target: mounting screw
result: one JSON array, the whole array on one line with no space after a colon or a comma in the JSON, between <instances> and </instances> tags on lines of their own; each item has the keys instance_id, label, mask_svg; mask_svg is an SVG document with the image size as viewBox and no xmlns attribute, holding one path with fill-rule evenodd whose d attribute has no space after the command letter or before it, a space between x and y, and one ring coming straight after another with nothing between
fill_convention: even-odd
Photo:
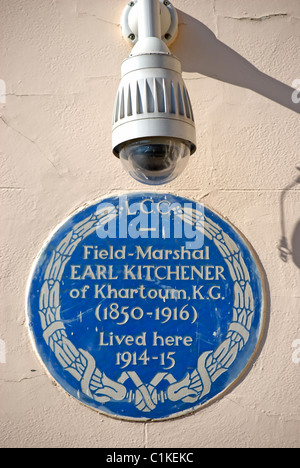
<instances>
[{"instance_id":1,"label":"mounting screw","mask_svg":"<svg viewBox=\"0 0 300 468\"><path fill-rule=\"evenodd\" d=\"M136 37L135 36L133 33L128 36L128 38L132 41L134 41Z\"/></svg>"},{"instance_id":2,"label":"mounting screw","mask_svg":"<svg viewBox=\"0 0 300 468\"><path fill-rule=\"evenodd\" d=\"M131 7L135 6L135 2L133 1L131 1L128 5Z\"/></svg>"},{"instance_id":3,"label":"mounting screw","mask_svg":"<svg viewBox=\"0 0 300 468\"><path fill-rule=\"evenodd\" d=\"M170 1L168 0L164 0L164 2L163 2L165 6L169 6L170 5Z\"/></svg>"}]
</instances>

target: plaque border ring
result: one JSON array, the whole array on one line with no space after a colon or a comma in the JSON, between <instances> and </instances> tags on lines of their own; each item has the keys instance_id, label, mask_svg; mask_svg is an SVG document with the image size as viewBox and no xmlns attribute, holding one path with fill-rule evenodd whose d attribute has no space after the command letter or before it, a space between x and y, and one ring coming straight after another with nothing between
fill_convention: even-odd
<instances>
[{"instance_id":1,"label":"plaque border ring","mask_svg":"<svg viewBox=\"0 0 300 468\"><path fill-rule=\"evenodd\" d=\"M249 272L239 247L231 237L217 224L202 212L196 210L174 209L174 216L180 217L184 222L195 223L195 228L200 230L208 240L214 243L228 267L229 273L234 285L234 298L231 323L229 325L225 340L215 349L203 353L198 357L197 366L192 373L188 373L178 382L170 372L158 372L150 382L143 382L136 371L123 372L117 381L113 380L98 368L94 358L88 351L75 346L68 336L61 315L60 292L61 282L65 268L79 244L99 227L105 225L119 214L117 208L110 211L105 207L101 209L101 201L91 205L97 207L95 212L77 224L67 234L53 252L45 271L39 297L39 315L45 343L49 347L64 371L76 379L83 394L94 402L96 409L104 414L120 419L139 421L149 420L148 413L155 409L158 403L167 401L188 403L194 405L190 409L178 412L164 418L156 419L160 421L178 417L192 412L221 397L237 381L240 376L218 395L202 405L202 399L210 393L213 383L231 367L240 352L248 342L255 312L254 301ZM101 408L109 401L125 401L134 405L141 414L141 418L113 415ZM160 395L156 387L165 379L168 389ZM130 379L136 387L136 392L126 390L126 382ZM264 286L262 281L262 309L265 310ZM264 323L262 323L258 342L253 357L261 340ZM36 346L30 323L28 322L32 343Z\"/></svg>"}]
</instances>

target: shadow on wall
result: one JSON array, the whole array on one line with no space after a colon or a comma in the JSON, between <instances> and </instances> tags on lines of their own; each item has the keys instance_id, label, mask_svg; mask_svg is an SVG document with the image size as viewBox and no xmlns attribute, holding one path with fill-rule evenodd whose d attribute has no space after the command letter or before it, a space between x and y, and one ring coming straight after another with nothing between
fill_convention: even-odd
<instances>
[{"instance_id":1,"label":"shadow on wall","mask_svg":"<svg viewBox=\"0 0 300 468\"><path fill-rule=\"evenodd\" d=\"M286 234L285 208L285 202L286 196L290 190L291 190L299 184L300 184L300 176L298 176L295 181L294 181L285 188L281 196L281 227L282 235L281 240L279 246L280 256L281 260L287 263L290 255L292 257L295 265L300 269L300 219L297 223L292 236L290 249L289 244ZM300 165L296 167L300 172Z\"/></svg>"},{"instance_id":2,"label":"shadow on wall","mask_svg":"<svg viewBox=\"0 0 300 468\"><path fill-rule=\"evenodd\" d=\"M175 43L173 49L173 53L180 59L184 72L197 72L203 75L237 86L249 89L295 112L300 113L300 103L293 102L293 95L295 95L295 89L284 84L260 71L248 61L232 49L217 39L213 32L202 23L194 18L179 10L179 15L181 27L180 36L180 40Z\"/></svg>"}]
</instances>

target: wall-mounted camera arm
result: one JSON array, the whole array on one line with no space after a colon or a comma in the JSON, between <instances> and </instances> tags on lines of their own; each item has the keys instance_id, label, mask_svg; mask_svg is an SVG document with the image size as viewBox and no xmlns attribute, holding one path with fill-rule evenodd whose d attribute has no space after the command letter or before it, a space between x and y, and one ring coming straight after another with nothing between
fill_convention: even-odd
<instances>
[{"instance_id":1,"label":"wall-mounted camera arm","mask_svg":"<svg viewBox=\"0 0 300 468\"><path fill-rule=\"evenodd\" d=\"M134 45L140 40L146 37L155 37L160 39L168 46L174 42L178 33L178 17L176 8L167 0L136 0L130 2L124 9L121 20L122 33L124 38L129 44Z\"/></svg>"}]
</instances>

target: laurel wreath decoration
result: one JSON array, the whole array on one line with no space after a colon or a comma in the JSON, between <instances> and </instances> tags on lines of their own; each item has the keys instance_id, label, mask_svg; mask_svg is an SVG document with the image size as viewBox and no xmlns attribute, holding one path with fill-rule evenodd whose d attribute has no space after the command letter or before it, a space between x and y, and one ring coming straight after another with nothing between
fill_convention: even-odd
<instances>
[{"instance_id":1,"label":"laurel wreath decoration","mask_svg":"<svg viewBox=\"0 0 300 468\"><path fill-rule=\"evenodd\" d=\"M233 240L215 223L203 214L190 208L175 208L173 213L187 223L191 224L207 238L215 244L227 265L234 284L234 301L232 315L232 321L229 326L225 340L221 343L217 349L202 353L198 358L197 367L191 374L187 374L181 381L177 381L172 374L165 372L158 373L150 383L144 383L136 372L123 372L117 381L112 380L96 366L95 359L85 349L77 349L68 337L65 326L61 318L60 291L60 285L65 268L75 250L80 243L100 226L104 226L118 215L116 208L109 209L100 207L96 212L79 223L68 233L53 253L45 272L39 298L39 313L41 325L43 332L43 338L54 354L65 372L71 374L80 384L81 392L96 402L104 404L110 401L126 401L135 405L138 410L144 413L154 410L159 402L163 403L167 400L174 402L181 401L187 403L200 403L203 398L210 393L212 385L223 373L227 372L239 353L245 346L248 341L254 316L254 303L249 273L239 248ZM129 378L136 386L136 392L126 390L126 382ZM169 385L166 391L158 391L157 387L164 379Z\"/></svg>"}]
</instances>

